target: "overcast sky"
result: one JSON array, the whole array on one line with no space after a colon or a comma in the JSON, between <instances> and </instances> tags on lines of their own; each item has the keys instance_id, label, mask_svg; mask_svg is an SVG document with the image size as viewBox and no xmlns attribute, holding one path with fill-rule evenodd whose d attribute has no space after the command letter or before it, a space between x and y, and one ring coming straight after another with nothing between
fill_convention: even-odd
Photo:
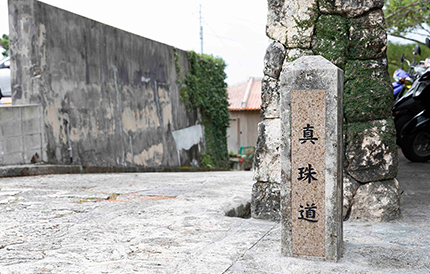
<instances>
[{"instance_id":1,"label":"overcast sky","mask_svg":"<svg viewBox=\"0 0 430 274\"><path fill-rule=\"evenodd\" d=\"M200 53L199 16L199 6L202 5L203 47L204 53L222 57L228 65L226 71L228 76L227 83L231 85L246 81L251 76L262 77L263 63L264 54L269 41L265 34L265 29L267 10L267 0L254 1L244 0L165 0L161 1L147 0L42 0L44 2L118 28L185 50L193 50ZM8 33L7 0L0 0L0 35ZM399 39L389 36L390 41L408 43L408 41ZM421 36L416 39L425 40Z\"/></svg>"},{"instance_id":2,"label":"overcast sky","mask_svg":"<svg viewBox=\"0 0 430 274\"><path fill-rule=\"evenodd\" d=\"M251 76L262 77L263 61L266 48L268 44L268 39L265 35L265 29L267 10L267 0L256 1L242 0L166 0L162 1L146 0L123 0L119 1L107 0L43 0L41 1L109 25L185 50L193 50L200 53L199 16L199 6L202 5L203 49L204 53L222 57L228 65L226 70L228 77L226 82L230 85L245 81ZM0 0L0 34L8 34L7 5L7 0Z\"/></svg>"}]
</instances>

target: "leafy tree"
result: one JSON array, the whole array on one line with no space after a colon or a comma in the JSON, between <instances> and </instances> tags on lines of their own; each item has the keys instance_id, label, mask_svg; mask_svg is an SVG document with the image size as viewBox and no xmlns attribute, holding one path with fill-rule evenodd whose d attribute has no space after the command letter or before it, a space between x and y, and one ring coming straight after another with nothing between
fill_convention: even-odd
<instances>
[{"instance_id":1,"label":"leafy tree","mask_svg":"<svg viewBox=\"0 0 430 274\"><path fill-rule=\"evenodd\" d=\"M417 43L424 44L423 42L405 36L410 33L421 35L425 37L430 34L430 0L385 0L385 7L384 11L388 34L397 37L409 40Z\"/></svg>"},{"instance_id":2,"label":"leafy tree","mask_svg":"<svg viewBox=\"0 0 430 274\"><path fill-rule=\"evenodd\" d=\"M404 54L404 58L412 62L414 56L412 52L416 44L413 43L409 44L400 44L388 42L387 52L388 66L388 71L392 81L394 81L392 78L393 74L396 69L401 68L400 59L402 54ZM430 49L426 46L421 46L421 58L417 55L415 56L417 63L420 59L425 61L425 58L430 57ZM408 73L409 67L405 61L403 68Z\"/></svg>"},{"instance_id":3,"label":"leafy tree","mask_svg":"<svg viewBox=\"0 0 430 274\"><path fill-rule=\"evenodd\" d=\"M0 46L6 51L2 52L2 55L6 57L7 55L8 57L9 43L9 36L5 34L3 34L2 38L0 40Z\"/></svg>"}]
</instances>

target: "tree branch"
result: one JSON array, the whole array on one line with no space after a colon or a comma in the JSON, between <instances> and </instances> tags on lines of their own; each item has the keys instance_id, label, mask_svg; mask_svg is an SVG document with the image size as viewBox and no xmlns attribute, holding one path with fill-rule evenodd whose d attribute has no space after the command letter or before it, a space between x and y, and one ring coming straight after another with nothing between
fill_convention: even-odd
<instances>
[{"instance_id":1,"label":"tree branch","mask_svg":"<svg viewBox=\"0 0 430 274\"><path fill-rule=\"evenodd\" d=\"M428 35L428 34L416 32L414 31L410 31L410 34L419 35L420 36L427 37Z\"/></svg>"},{"instance_id":2,"label":"tree branch","mask_svg":"<svg viewBox=\"0 0 430 274\"><path fill-rule=\"evenodd\" d=\"M393 61L391 61L387 63L389 64L387 65L399 66L399 63Z\"/></svg>"},{"instance_id":3,"label":"tree branch","mask_svg":"<svg viewBox=\"0 0 430 274\"><path fill-rule=\"evenodd\" d=\"M424 23L420 23L422 24L419 24L420 28L428 33L427 35L429 35L430 34L430 30L429 29L425 27Z\"/></svg>"},{"instance_id":4,"label":"tree branch","mask_svg":"<svg viewBox=\"0 0 430 274\"><path fill-rule=\"evenodd\" d=\"M414 42L425 46L425 43L419 41L415 39L410 38L403 36L395 34L388 33L388 35L389 35L400 38Z\"/></svg>"},{"instance_id":5,"label":"tree branch","mask_svg":"<svg viewBox=\"0 0 430 274\"><path fill-rule=\"evenodd\" d=\"M407 9L411 7L416 6L420 3L418 2L413 2L415 3L411 3L411 4L400 7L399 9L385 17L385 20L388 20L395 15L402 12ZM428 2L430 2L429 0Z\"/></svg>"}]
</instances>

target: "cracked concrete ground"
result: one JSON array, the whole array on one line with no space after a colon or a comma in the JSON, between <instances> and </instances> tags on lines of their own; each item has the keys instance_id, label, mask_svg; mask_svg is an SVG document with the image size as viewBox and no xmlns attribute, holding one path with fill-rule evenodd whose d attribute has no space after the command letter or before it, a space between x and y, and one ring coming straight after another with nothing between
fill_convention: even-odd
<instances>
[{"instance_id":1,"label":"cracked concrete ground","mask_svg":"<svg viewBox=\"0 0 430 274\"><path fill-rule=\"evenodd\" d=\"M250 202L252 183L252 172L160 173L146 173L63 175L5 178L0 179L0 273L222 273L430 273L430 180L427 174L430 163L412 164L401 158L398 179L404 192L402 196L402 218L388 223L344 222L345 246L342 259L338 263L318 262L282 257L280 253L280 228L277 223L259 220L227 217L224 212Z\"/></svg>"}]
</instances>

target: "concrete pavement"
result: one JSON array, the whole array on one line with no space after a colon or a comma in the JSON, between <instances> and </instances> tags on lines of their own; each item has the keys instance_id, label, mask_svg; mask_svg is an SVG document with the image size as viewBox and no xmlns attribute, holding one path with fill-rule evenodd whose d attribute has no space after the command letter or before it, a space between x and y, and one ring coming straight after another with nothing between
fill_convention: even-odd
<instances>
[{"instance_id":1,"label":"concrete pavement","mask_svg":"<svg viewBox=\"0 0 430 274\"><path fill-rule=\"evenodd\" d=\"M0 273L222 273L430 273L430 180L427 176L430 163L414 164L401 157L398 180L404 192L401 197L402 207L402 218L388 223L344 222L344 255L338 263L316 262L282 257L280 253L280 226L274 222L225 216L227 212L246 211L251 196L252 172L146 173L47 175L43 176L0 178Z\"/></svg>"}]
</instances>

